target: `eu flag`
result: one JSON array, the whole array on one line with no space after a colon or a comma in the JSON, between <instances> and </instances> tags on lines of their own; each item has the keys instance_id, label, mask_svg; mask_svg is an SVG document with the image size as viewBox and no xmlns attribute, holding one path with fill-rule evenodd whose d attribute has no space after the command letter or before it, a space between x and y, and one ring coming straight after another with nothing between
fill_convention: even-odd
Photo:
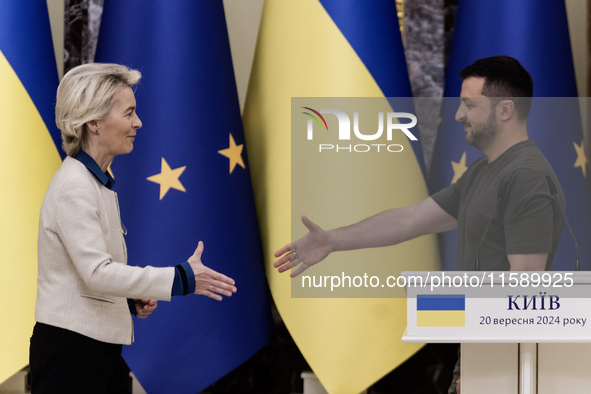
<instances>
[{"instance_id":1,"label":"eu flag","mask_svg":"<svg viewBox=\"0 0 591 394\"><path fill-rule=\"evenodd\" d=\"M53 175L57 170L61 162L55 143L61 139L54 120L55 93L58 83L58 79L46 1L24 2L20 0L5 0L0 2L0 152L3 164L0 168L2 191L0 195L0 237L2 244L0 251L0 297L2 301L2 321L0 328L0 383L28 364L29 342L34 320L37 268L37 242L39 213L43 197Z\"/></svg>"},{"instance_id":2,"label":"eu flag","mask_svg":"<svg viewBox=\"0 0 591 394\"><path fill-rule=\"evenodd\" d=\"M255 211L222 1L161 1L119 0L105 2L96 57L96 61L120 63L142 71L142 79L136 91L137 112L144 125L137 135L134 151L129 155L117 157L112 166L120 201L122 220L128 231L127 240L129 264L164 266L175 265L189 258L200 239L205 243L204 264L235 279L238 293L220 303L205 297L176 297L169 303L161 303L151 318L136 322L135 343L124 350L124 357L147 392L199 392L245 361L267 342L270 331L270 319L259 234Z\"/></svg>"},{"instance_id":3,"label":"eu flag","mask_svg":"<svg viewBox=\"0 0 591 394\"><path fill-rule=\"evenodd\" d=\"M534 98L527 125L529 135L544 154L552 166L560 182L566 196L566 214L578 239L585 240L591 236L591 219L587 188L587 173L576 87L565 5L563 0L461 0L458 5L456 22L446 74L444 98L441 115L442 119L436 141L430 174L430 190L434 192L448 186L460 176L468 165L483 155L480 151L466 144L462 125L453 119L460 100L453 99L459 97L462 82L458 74L462 69L480 58L501 55L506 55L516 58L531 75L534 83ZM572 240L565 227L554 261L554 270L570 270L574 269L575 251ZM442 264L444 269L454 269L456 256L456 231L441 235ZM580 242L579 254L584 268L588 269L591 256L591 245L587 242Z\"/></svg>"}]
</instances>

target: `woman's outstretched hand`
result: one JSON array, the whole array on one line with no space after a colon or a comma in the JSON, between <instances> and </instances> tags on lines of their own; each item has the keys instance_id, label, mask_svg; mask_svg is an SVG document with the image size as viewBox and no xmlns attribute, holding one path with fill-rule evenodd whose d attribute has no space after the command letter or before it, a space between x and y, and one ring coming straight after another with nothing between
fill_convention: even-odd
<instances>
[{"instance_id":1,"label":"woman's outstretched hand","mask_svg":"<svg viewBox=\"0 0 591 394\"><path fill-rule=\"evenodd\" d=\"M221 295L229 297L237 291L234 280L203 265L201 258L204 248L203 242L199 241L198 247L188 261L193 271L195 278L195 294L202 295L221 301L223 296Z\"/></svg>"}]
</instances>

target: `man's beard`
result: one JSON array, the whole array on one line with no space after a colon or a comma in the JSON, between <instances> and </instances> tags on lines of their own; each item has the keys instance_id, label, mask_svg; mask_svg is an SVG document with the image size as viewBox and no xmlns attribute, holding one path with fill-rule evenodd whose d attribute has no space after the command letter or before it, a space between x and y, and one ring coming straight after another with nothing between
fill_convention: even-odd
<instances>
[{"instance_id":1,"label":"man's beard","mask_svg":"<svg viewBox=\"0 0 591 394\"><path fill-rule=\"evenodd\" d=\"M485 123L477 124L472 124L472 133L466 135L466 139L467 143L471 145L480 150L482 150L490 145L493 141L497 134L498 128L496 116L493 110L489 116L489 117Z\"/></svg>"}]
</instances>

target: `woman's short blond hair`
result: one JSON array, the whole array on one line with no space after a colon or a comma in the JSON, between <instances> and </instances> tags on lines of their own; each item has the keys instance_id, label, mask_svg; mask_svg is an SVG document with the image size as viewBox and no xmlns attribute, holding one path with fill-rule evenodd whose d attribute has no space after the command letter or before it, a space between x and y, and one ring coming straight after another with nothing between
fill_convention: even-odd
<instances>
[{"instance_id":1,"label":"woman's short blond hair","mask_svg":"<svg viewBox=\"0 0 591 394\"><path fill-rule=\"evenodd\" d=\"M89 63L72 68L63 78L58 87L56 98L56 125L61 130L62 142L62 148L68 156L74 157L86 144L88 132L86 123L93 120L106 119L114 104L114 96L121 88L126 86L130 87L138 83L141 77L140 72L119 64L97 63Z\"/></svg>"}]
</instances>

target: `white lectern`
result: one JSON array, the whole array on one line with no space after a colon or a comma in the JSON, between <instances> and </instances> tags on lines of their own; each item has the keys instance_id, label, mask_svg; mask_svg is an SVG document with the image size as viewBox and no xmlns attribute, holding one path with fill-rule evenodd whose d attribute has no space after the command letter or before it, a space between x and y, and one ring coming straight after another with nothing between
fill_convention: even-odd
<instances>
[{"instance_id":1,"label":"white lectern","mask_svg":"<svg viewBox=\"0 0 591 394\"><path fill-rule=\"evenodd\" d=\"M404 272L407 296L407 327L402 340L406 342L435 343L462 343L462 394L507 393L524 394L591 393L591 272L489 272Z\"/></svg>"}]
</instances>

